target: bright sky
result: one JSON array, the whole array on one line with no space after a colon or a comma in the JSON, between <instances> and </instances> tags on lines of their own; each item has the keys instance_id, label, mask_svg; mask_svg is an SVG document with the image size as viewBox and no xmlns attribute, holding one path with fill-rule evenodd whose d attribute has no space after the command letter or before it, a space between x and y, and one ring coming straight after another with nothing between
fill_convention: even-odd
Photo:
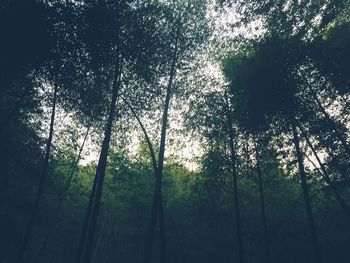
<instances>
[{"instance_id":1,"label":"bright sky","mask_svg":"<svg viewBox=\"0 0 350 263\"><path fill-rule=\"evenodd\" d=\"M255 38L260 36L265 33L262 29L262 22L258 20L245 27L235 27L236 23L241 19L241 16L234 7L230 8L225 8L220 12L214 9L213 6L209 6L208 13L208 18L211 22L213 29L213 34L210 41L224 49L233 48L226 44L221 46L220 43L228 43L239 35L243 35L247 38ZM184 128L183 120L181 116L177 113L175 109L171 109L170 112L168 134L167 133L168 142L166 146L166 157L174 156L190 170L197 169L198 165L195 160L203 154L199 141L187 133L181 132ZM202 92L215 89L222 92L226 84L218 63L213 59L211 55L207 55L205 63L201 63L202 67L196 69L198 70L192 73L194 82L199 77L205 80L201 82L207 84L201 87ZM81 164L85 165L91 162L97 162L99 154L101 142L103 134L97 134L92 132L88 138L82 156ZM73 117L66 114L59 106L55 125L55 129L60 133L65 133L65 130L73 129ZM136 156L139 147L141 130L129 133L131 143L127 146L131 156ZM80 136L77 141L80 146L82 143L86 128L78 129ZM58 137L63 138L60 136L55 136L55 144L58 145L63 142L58 142ZM48 117L50 113L47 107L42 107ZM171 132L175 130L180 131L181 136ZM155 120L150 121L144 120L147 128L147 123L154 123ZM158 144L159 138L155 138L153 143ZM336 104L331 106L336 109ZM213 52L213 50L208 50L208 52Z\"/></svg>"},{"instance_id":2,"label":"bright sky","mask_svg":"<svg viewBox=\"0 0 350 263\"><path fill-rule=\"evenodd\" d=\"M194 160L202 155L202 150L198 141L189 134L181 133L181 135L174 135L171 131L176 130L180 131L184 129L183 122L180 115L176 113L174 109L170 110L168 134L167 135L168 141L166 148L166 157L174 156L189 169L193 170L198 168L198 164ZM208 11L208 15L214 23L214 30L213 37L217 42L219 35L222 42L224 42L242 32L235 31L233 35L231 25L236 22L239 17L235 11L226 9L224 13L220 13L211 8ZM207 88L223 89L224 81L218 64L213 61L208 61L204 65L196 74L200 74L205 78L209 78L216 83L220 83L222 85L210 85ZM97 162L99 154L100 145L93 140L92 136L89 136L84 150L82 154L83 158L80 162L83 166L91 162ZM131 156L136 155L139 147L140 142L139 137L141 130L131 133L131 143L128 147ZM69 123L73 122L73 119L67 115L64 121L56 122L56 129L61 130ZM81 144L84 136L82 132L79 142ZM158 140L154 143L159 143ZM147 120L144 122L147 124Z\"/></svg>"}]
</instances>

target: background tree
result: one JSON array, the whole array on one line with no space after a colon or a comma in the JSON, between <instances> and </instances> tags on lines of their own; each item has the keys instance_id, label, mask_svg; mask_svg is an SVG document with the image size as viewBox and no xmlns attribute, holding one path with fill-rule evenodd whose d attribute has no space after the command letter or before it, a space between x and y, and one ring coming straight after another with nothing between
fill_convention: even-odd
<instances>
[{"instance_id":1,"label":"background tree","mask_svg":"<svg viewBox=\"0 0 350 263\"><path fill-rule=\"evenodd\" d=\"M0 45L0 191L0 262L83 262L174 262L208 263L241 261L250 262L310 262L318 243L322 262L346 262L349 257L349 138L348 47L347 42L349 1L203 1L92 1L29 1L5 0L0 3L0 30L4 39Z\"/></svg>"}]
</instances>

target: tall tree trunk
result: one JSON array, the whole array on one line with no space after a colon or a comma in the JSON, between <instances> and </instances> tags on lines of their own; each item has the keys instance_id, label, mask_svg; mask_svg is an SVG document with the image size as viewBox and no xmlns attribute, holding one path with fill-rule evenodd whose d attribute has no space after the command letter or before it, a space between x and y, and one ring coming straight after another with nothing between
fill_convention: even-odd
<instances>
[{"instance_id":1,"label":"tall tree trunk","mask_svg":"<svg viewBox=\"0 0 350 263\"><path fill-rule=\"evenodd\" d=\"M295 124L293 119L291 124L293 139L299 169L299 173L300 181L304 198L305 206L310 234L313 252L314 262L319 263L321 262L321 257L320 253L318 240L312 210L309 194L309 191L307 183L305 170L303 162L303 156L301 151L300 146L299 138L297 133Z\"/></svg>"},{"instance_id":2,"label":"tall tree trunk","mask_svg":"<svg viewBox=\"0 0 350 263\"><path fill-rule=\"evenodd\" d=\"M261 166L260 165L260 159L258 147L258 144L254 137L254 143L256 162L256 168L258 180L258 187L260 199L261 213L262 219L263 233L264 243L265 263L269 263L270 261L270 252L269 239L267 227L266 213L265 208L265 198L263 189L262 170Z\"/></svg>"},{"instance_id":3,"label":"tall tree trunk","mask_svg":"<svg viewBox=\"0 0 350 263\"><path fill-rule=\"evenodd\" d=\"M55 217L51 222L46 235L39 249L38 255L33 257L33 263L36 262L40 261L42 254L45 250L46 246L53 231L57 226L58 222L59 219L63 210L63 205L65 201L71 185L71 183L77 169L79 161L80 161L82 152L84 148L90 129L90 127L88 127L85 134L83 141L78 154L72 165L71 171L68 177L68 181L61 197L59 201L59 203L57 209L56 208L57 213Z\"/></svg>"},{"instance_id":4,"label":"tall tree trunk","mask_svg":"<svg viewBox=\"0 0 350 263\"><path fill-rule=\"evenodd\" d=\"M165 263L166 261L166 251L165 232L165 226L164 211L164 207L163 196L160 190L159 199L158 209L159 221L159 227L160 229L159 233L160 237L160 262Z\"/></svg>"},{"instance_id":5,"label":"tall tree trunk","mask_svg":"<svg viewBox=\"0 0 350 263\"><path fill-rule=\"evenodd\" d=\"M341 207L348 218L350 221L350 209L348 205L347 205L345 201L338 192L332 181L329 176L326 170L326 168L325 166L320 159L315 149L310 140L302 128L298 127L301 131L302 135L305 139L308 145L312 151L321 169L322 173L321 173L323 178L332 190L334 194L336 199Z\"/></svg>"},{"instance_id":6,"label":"tall tree trunk","mask_svg":"<svg viewBox=\"0 0 350 263\"><path fill-rule=\"evenodd\" d=\"M143 262L146 263L150 263L151 262L154 239L154 234L156 229L157 219L157 215L162 205L162 193L161 189L163 173L164 161L165 145L167 128L168 118L168 113L172 91L173 82L176 72L176 67L178 47L178 35L179 33L177 29L174 49L168 83L166 92L166 96L163 111L160 144L157 169L156 176L156 181L154 193L148 232L146 238L144 255ZM166 250L164 234L162 231L164 232L164 216L160 214L159 219L163 222L160 222L160 226L161 243L160 247L161 263L166 263Z\"/></svg>"},{"instance_id":7,"label":"tall tree trunk","mask_svg":"<svg viewBox=\"0 0 350 263\"><path fill-rule=\"evenodd\" d=\"M102 215L101 226L99 229L96 239L96 246L95 248L92 252L92 257L91 262L94 263L98 263L100 258L98 257L103 251L103 247L105 243L104 237L105 238L106 238L104 234L105 226L107 223L103 222L106 220L103 220L104 215ZM106 212L105 214L107 214Z\"/></svg>"},{"instance_id":8,"label":"tall tree trunk","mask_svg":"<svg viewBox=\"0 0 350 263\"><path fill-rule=\"evenodd\" d=\"M111 230L109 234L109 238L110 240L108 244L110 246L108 246L103 259L101 262L103 263L105 262L109 262L112 261L107 259L113 259L118 258L118 250L114 249L117 247L118 247L118 239L119 231L116 231L117 223L117 208L115 208L113 213L112 226Z\"/></svg>"},{"instance_id":9,"label":"tall tree trunk","mask_svg":"<svg viewBox=\"0 0 350 263\"><path fill-rule=\"evenodd\" d=\"M57 98L57 90L58 88L56 83L54 83L54 87L53 102L50 122L49 135L47 140L44 161L38 189L30 218L29 223L26 230L18 255L16 262L21 263L23 259L24 254L29 242L29 240L34 224L37 214L39 206L40 201L43 194L44 186L48 173L48 168L50 156L52 141L54 130L54 124L56 108Z\"/></svg>"},{"instance_id":10,"label":"tall tree trunk","mask_svg":"<svg viewBox=\"0 0 350 263\"><path fill-rule=\"evenodd\" d=\"M79 243L77 252L76 263L88 263L91 261L91 257L95 240L95 235L97 223L98 215L102 193L107 160L108 153L113 123L114 118L116 109L116 102L118 97L120 85L121 78L122 64L122 60L118 56L118 60L116 64L115 79L113 84L112 99L109 113L107 123L105 128L104 137L99 158L98 166L97 167L92 191L90 196L89 203L85 220Z\"/></svg>"},{"instance_id":11,"label":"tall tree trunk","mask_svg":"<svg viewBox=\"0 0 350 263\"><path fill-rule=\"evenodd\" d=\"M159 187L160 182L158 178L158 170L157 168L155 187L153 195L153 198L151 210L151 215L150 217L148 230L146 238L144 251L143 260L144 263L149 263L151 262L154 239L154 234L156 229L158 210L158 193L160 186Z\"/></svg>"},{"instance_id":12,"label":"tall tree trunk","mask_svg":"<svg viewBox=\"0 0 350 263\"><path fill-rule=\"evenodd\" d=\"M157 203L151 208L156 210L156 211L152 210L153 213L157 214L157 210L158 210L158 216L160 227L160 256L161 262L165 262L166 261L165 246L165 234L164 217L164 213L162 195L157 193L159 199L159 203ZM151 141L145 128L140 119L130 104L129 105L125 99L123 99L129 108L132 112L132 113L137 120L143 132L148 145L155 174L155 178L157 181L157 175L158 167L153 147ZM158 191L159 185L157 185L157 190L155 191ZM156 198L153 202L157 202ZM153 196L156 197L156 194Z\"/></svg>"},{"instance_id":13,"label":"tall tree trunk","mask_svg":"<svg viewBox=\"0 0 350 263\"><path fill-rule=\"evenodd\" d=\"M225 92L226 107L227 123L227 127L229 138L230 155L232 178L233 187L234 207L234 212L236 227L236 234L238 249L238 255L239 263L244 263L244 256L243 245L241 225L240 210L239 203L238 188L237 181L236 158L236 153L234 143L234 131L232 126L233 122L229 99L227 94Z\"/></svg>"},{"instance_id":14,"label":"tall tree trunk","mask_svg":"<svg viewBox=\"0 0 350 263\"><path fill-rule=\"evenodd\" d=\"M140 212L140 207L138 207L137 210L137 220L138 224L137 229L137 233L136 250L136 261L139 262L141 261L141 237L142 233L141 232L142 230L141 223L140 223L142 220Z\"/></svg>"}]
</instances>

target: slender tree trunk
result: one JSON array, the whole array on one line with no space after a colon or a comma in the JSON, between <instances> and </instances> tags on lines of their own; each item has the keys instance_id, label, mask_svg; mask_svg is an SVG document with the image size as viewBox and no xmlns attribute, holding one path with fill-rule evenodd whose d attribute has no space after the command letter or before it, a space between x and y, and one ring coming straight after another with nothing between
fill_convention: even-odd
<instances>
[{"instance_id":1,"label":"slender tree trunk","mask_svg":"<svg viewBox=\"0 0 350 263\"><path fill-rule=\"evenodd\" d=\"M145 137L146 141L147 142L151 157L153 167L155 174L157 171L157 163L155 153L153 148L152 143L146 129L143 124L141 120L136 113L132 106L127 102L125 98L122 98L123 100L131 111L133 115L136 119L142 130Z\"/></svg>"},{"instance_id":2,"label":"slender tree trunk","mask_svg":"<svg viewBox=\"0 0 350 263\"><path fill-rule=\"evenodd\" d=\"M305 132L299 127L300 130L308 145L312 151L317 161L320 166L322 172L322 176L326 182L332 190L339 204L350 221L350 209L348 205L346 204L345 200L341 197L333 183L328 174L324 165L320 159L315 149Z\"/></svg>"},{"instance_id":3,"label":"slender tree trunk","mask_svg":"<svg viewBox=\"0 0 350 263\"><path fill-rule=\"evenodd\" d=\"M101 151L98 164L96 171L93 187L90 197L86 216L77 252L76 263L87 263L91 262L91 257L95 240L95 235L97 223L98 215L102 193L107 160L108 153L113 123L114 118L116 109L116 102L118 97L120 85L121 77L122 66L121 64L122 60L118 60L116 64L116 73L115 79L113 85L113 91L111 104L107 122L104 134L104 139L102 145Z\"/></svg>"},{"instance_id":4,"label":"slender tree trunk","mask_svg":"<svg viewBox=\"0 0 350 263\"><path fill-rule=\"evenodd\" d=\"M177 32L175 41L175 45L173 54L172 61L166 93L166 96L163 110L162 123L160 145L158 158L158 162L156 176L156 181L153 200L150 219L149 224L149 228L148 233L146 238L144 255L143 262L146 263L150 263L151 262L154 239L154 234L156 229L157 219L157 212L159 213L160 208L162 205L162 195L161 186L162 182L164 161L165 145L167 128L168 118L168 113L172 91L173 82L176 72L176 68L178 45L178 36L179 32ZM160 247L161 263L166 263L166 253L165 238L164 231L164 216L160 214L159 219L163 221L160 223L160 227L161 243ZM163 208L160 209L163 211Z\"/></svg>"},{"instance_id":5,"label":"slender tree trunk","mask_svg":"<svg viewBox=\"0 0 350 263\"><path fill-rule=\"evenodd\" d=\"M153 209L158 209L158 217L160 226L160 256L161 262L165 262L166 261L165 246L165 234L164 217L164 213L162 196L161 192L159 193L158 194L159 189L159 185L157 184L156 183L156 187L154 197L158 196L159 200L159 203L157 204L157 200L158 199L154 198L154 206L152 206L152 213L153 215L154 213L156 217L157 215L157 211L154 211ZM151 157L152 163L154 170L156 179L157 181L157 175L158 167L153 147L151 141L145 128L140 119L130 104L129 105L125 99L124 100L125 102L132 112L132 113L137 120L144 134L145 138L147 142ZM153 233L154 233L155 229L154 231L152 227Z\"/></svg>"},{"instance_id":6,"label":"slender tree trunk","mask_svg":"<svg viewBox=\"0 0 350 263\"><path fill-rule=\"evenodd\" d=\"M165 263L166 261L166 251L165 232L165 226L164 211L164 207L163 196L161 192L160 191L158 209L159 209L158 213L159 217L159 221L160 233L159 231L160 237L160 262Z\"/></svg>"},{"instance_id":7,"label":"slender tree trunk","mask_svg":"<svg viewBox=\"0 0 350 263\"><path fill-rule=\"evenodd\" d=\"M137 213L137 220L138 224L137 229L137 235L136 258L136 262L140 262L141 260L141 242L141 225L140 223L142 220L140 212L140 208L138 206Z\"/></svg>"},{"instance_id":8,"label":"slender tree trunk","mask_svg":"<svg viewBox=\"0 0 350 263\"><path fill-rule=\"evenodd\" d=\"M154 197L154 205L152 206L152 216L153 214L157 217L157 211L154 211L153 209L158 209L158 218L160 223L160 254L161 262L165 262L165 249L164 244L165 246L164 225L164 214L163 207L162 196L160 193L159 199L159 204L156 203L157 201L156 197L159 195L158 193L159 189L159 186L156 182L156 187ZM138 117L136 113L130 105L124 100L127 104L130 109L131 109L132 113L137 120L144 134L145 138L147 142L151 157L153 168L154 168L155 178L157 181L157 175L158 167L153 147L147 132L139 117ZM154 233L148 233L152 235Z\"/></svg>"},{"instance_id":9,"label":"slender tree trunk","mask_svg":"<svg viewBox=\"0 0 350 263\"><path fill-rule=\"evenodd\" d=\"M48 168L50 156L52 141L54 130L54 124L56 108L57 98L57 92L58 86L54 82L54 87L53 102L51 115L49 132L49 136L47 140L44 161L38 189L29 222L20 248L16 262L21 263L26 249L29 243L29 239L32 231L37 214L39 206L40 201L43 194L44 186L48 173Z\"/></svg>"},{"instance_id":10,"label":"slender tree trunk","mask_svg":"<svg viewBox=\"0 0 350 263\"><path fill-rule=\"evenodd\" d=\"M80 147L78 155L72 165L71 171L68 177L68 181L64 191L59 201L59 204L56 210L57 212L56 216L55 217L51 222L46 235L39 249L38 255L33 257L33 263L36 262L40 261L40 260L48 242L51 235L54 229L57 227L58 221L60 217L63 210L62 209L71 185L72 180L75 174L79 162L81 158L81 155L85 145L86 140L90 130L90 126L86 131L81 147Z\"/></svg>"},{"instance_id":11,"label":"slender tree trunk","mask_svg":"<svg viewBox=\"0 0 350 263\"><path fill-rule=\"evenodd\" d=\"M166 252L165 243L165 236L164 217L163 198L161 192L160 194L156 194L159 195L159 203L154 205L154 208L159 210L158 211L159 226L160 230L159 232L160 238L160 256L161 262L166 262L166 257L165 250ZM127 104L130 109L131 109L132 113L137 120L143 132L147 142L150 153L155 175L157 181L157 173L158 167L155 154L153 148L152 144L147 132L140 119L137 115L133 108L124 100ZM152 210L153 212L157 214L157 211ZM156 189L155 191L159 191L160 190ZM155 203L158 200L154 200ZM158 184L157 188L159 188Z\"/></svg>"},{"instance_id":12,"label":"slender tree trunk","mask_svg":"<svg viewBox=\"0 0 350 263\"><path fill-rule=\"evenodd\" d=\"M301 151L300 146L299 138L297 133L295 124L293 119L291 125L294 145L297 159L299 168L299 173L300 181L304 198L305 206L307 217L310 234L312 247L313 250L314 262L318 263L322 262L320 253L318 240L312 210L311 203L309 195L309 191L307 183L305 170L303 162L303 156Z\"/></svg>"},{"instance_id":13,"label":"slender tree trunk","mask_svg":"<svg viewBox=\"0 0 350 263\"><path fill-rule=\"evenodd\" d=\"M102 254L99 252L103 250L104 243L103 240L105 238L104 235L104 222L102 222L100 230L97 236L96 246L94 250L93 252L92 250L92 257L91 262L94 263L98 263L98 258L99 254ZM103 219L102 221L104 221Z\"/></svg>"},{"instance_id":14,"label":"slender tree trunk","mask_svg":"<svg viewBox=\"0 0 350 263\"><path fill-rule=\"evenodd\" d=\"M244 263L244 256L243 245L241 225L240 211L239 202L238 189L237 180L236 159L236 155L234 143L234 131L232 125L233 124L232 115L230 108L230 104L229 101L228 96L225 92L226 107L227 123L227 127L229 138L230 155L231 163L232 180L233 186L234 208L234 212L236 224L236 234L238 249L238 255L239 263Z\"/></svg>"},{"instance_id":15,"label":"slender tree trunk","mask_svg":"<svg viewBox=\"0 0 350 263\"><path fill-rule=\"evenodd\" d=\"M151 261L154 239L154 235L156 228L157 221L158 207L158 197L159 185L158 173L156 173L156 180L151 210L151 215L150 217L148 230L146 238L145 245L143 260L144 263L150 263Z\"/></svg>"},{"instance_id":16,"label":"slender tree trunk","mask_svg":"<svg viewBox=\"0 0 350 263\"><path fill-rule=\"evenodd\" d=\"M260 199L261 210L262 220L263 232L264 244L265 262L268 263L270 262L270 252L269 239L267 227L266 213L265 208L265 198L263 189L262 170L260 164L260 158L256 140L254 137L256 164L256 168L258 180L258 187Z\"/></svg>"},{"instance_id":17,"label":"slender tree trunk","mask_svg":"<svg viewBox=\"0 0 350 263\"><path fill-rule=\"evenodd\" d=\"M107 259L113 259L118 258L118 254L115 252L119 251L115 249L117 247L118 239L118 231L116 231L117 223L117 208L115 208L113 213L112 227L110 233L110 242L107 244L110 246L108 246L103 259L101 262L104 263L104 262L108 262L112 261Z\"/></svg>"}]
</instances>

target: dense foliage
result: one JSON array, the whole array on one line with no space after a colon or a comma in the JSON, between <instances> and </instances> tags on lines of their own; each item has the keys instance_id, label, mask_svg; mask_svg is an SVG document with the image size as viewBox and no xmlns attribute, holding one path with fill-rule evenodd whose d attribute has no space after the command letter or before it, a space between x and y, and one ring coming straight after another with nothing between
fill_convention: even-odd
<instances>
[{"instance_id":1,"label":"dense foliage","mask_svg":"<svg viewBox=\"0 0 350 263\"><path fill-rule=\"evenodd\" d=\"M63 262L89 263L126 262L160 263L273 262L348 262L350 257L348 246L350 239L350 106L350 1L313 1L261 0L257 1L165 0L5 0L0 3L0 199L0 263Z\"/></svg>"}]
</instances>

